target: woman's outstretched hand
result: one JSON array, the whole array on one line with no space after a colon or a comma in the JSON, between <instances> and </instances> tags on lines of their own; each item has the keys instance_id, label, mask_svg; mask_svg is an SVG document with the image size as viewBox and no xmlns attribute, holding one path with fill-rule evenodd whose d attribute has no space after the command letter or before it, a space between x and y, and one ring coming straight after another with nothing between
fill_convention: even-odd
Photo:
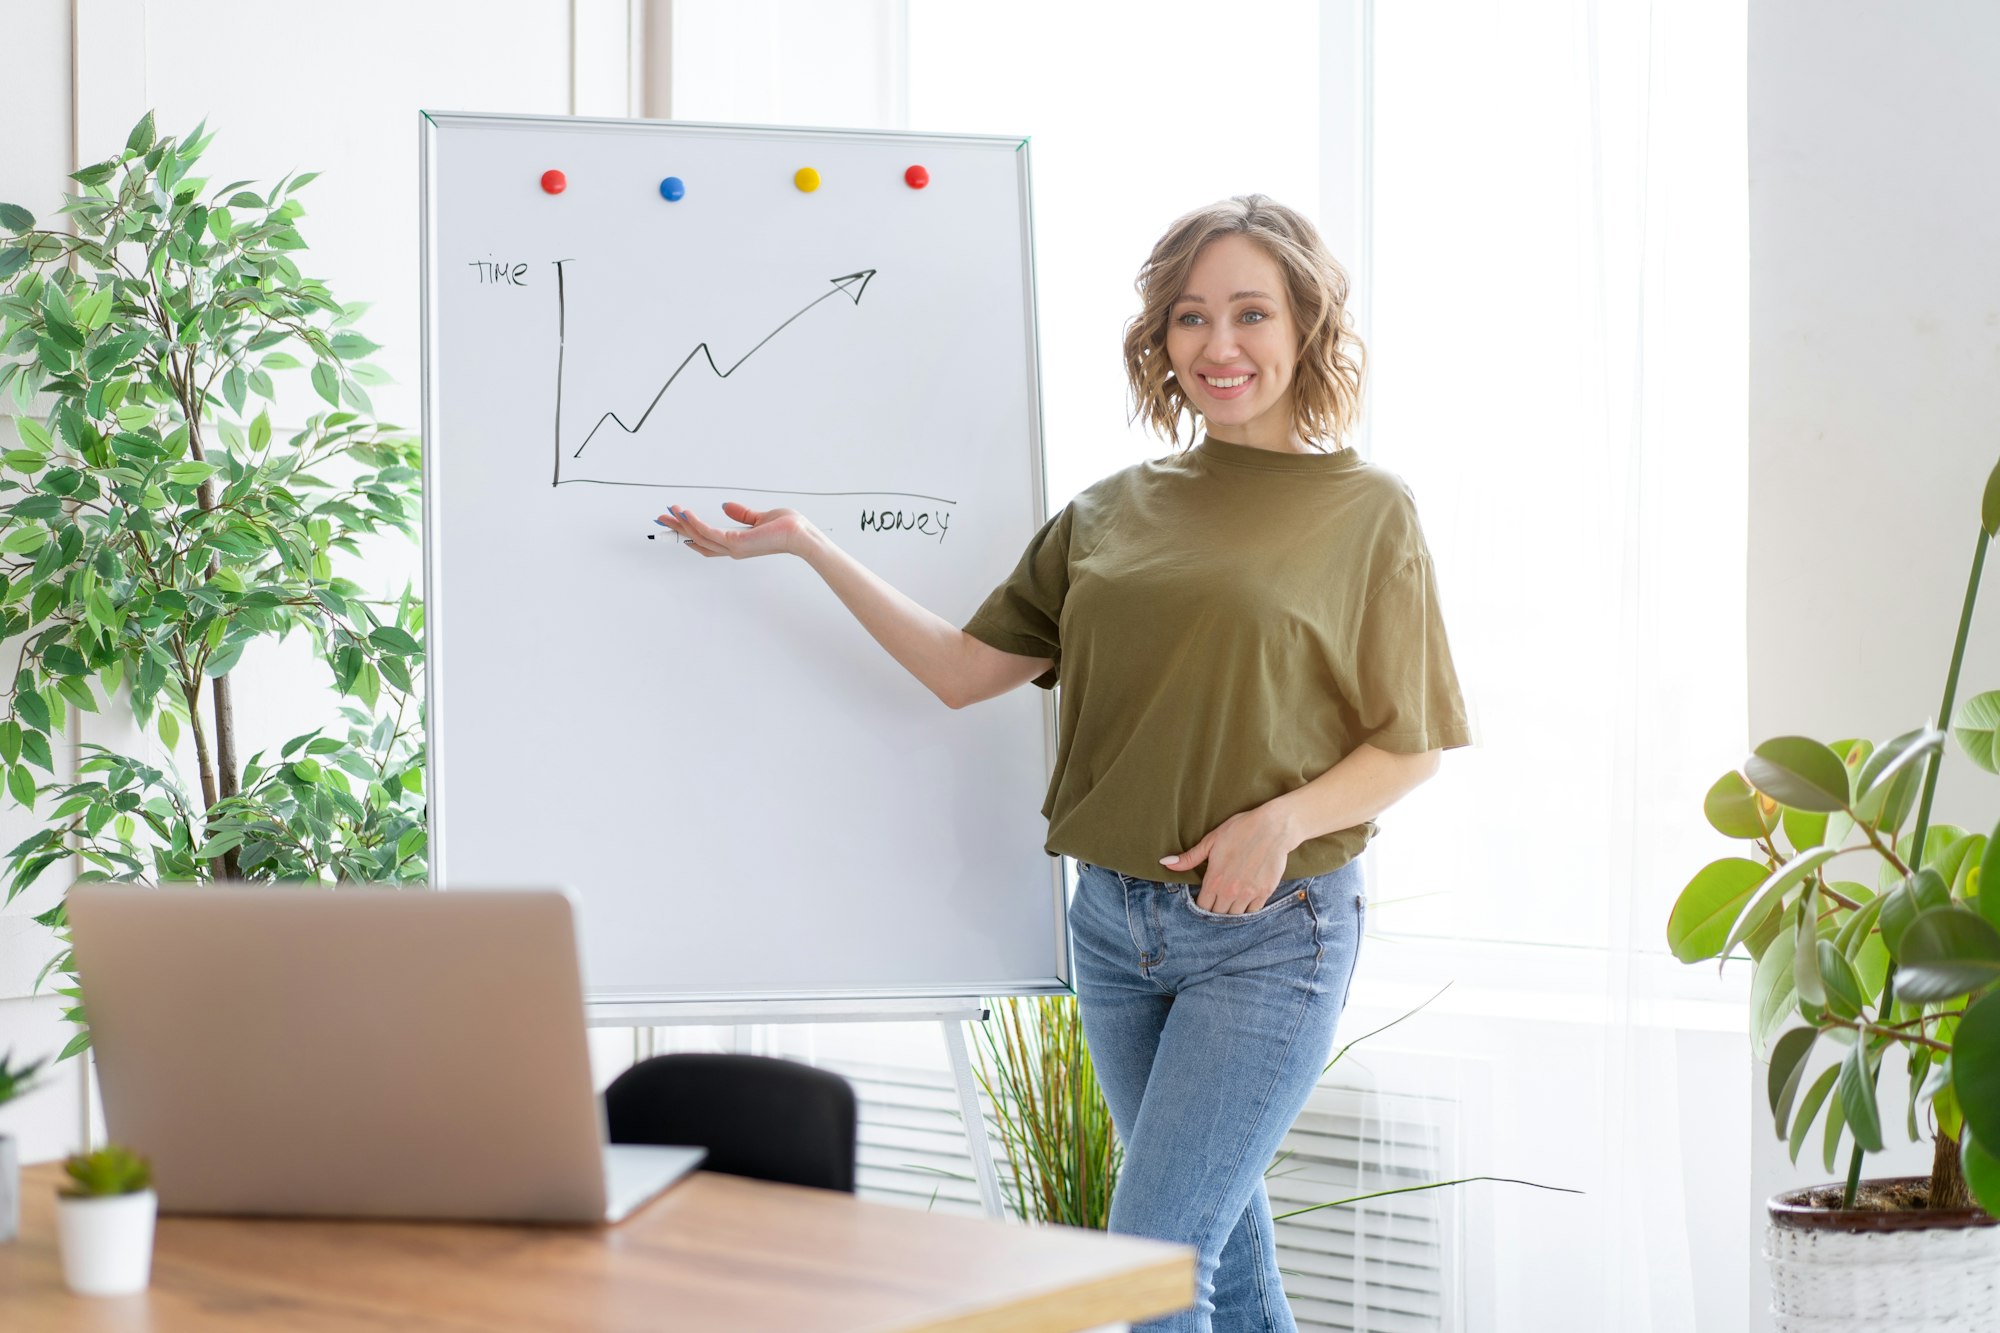
<instances>
[{"instance_id":1,"label":"woman's outstretched hand","mask_svg":"<svg viewBox=\"0 0 2000 1333\"><path fill-rule=\"evenodd\" d=\"M723 504L723 512L737 522L748 526L743 530L725 531L714 528L682 507L670 507L670 513L658 516L657 522L685 538L690 548L705 556L726 556L739 559L771 554L801 554L806 537L814 530L805 516L790 508L756 511L732 500Z\"/></svg>"}]
</instances>

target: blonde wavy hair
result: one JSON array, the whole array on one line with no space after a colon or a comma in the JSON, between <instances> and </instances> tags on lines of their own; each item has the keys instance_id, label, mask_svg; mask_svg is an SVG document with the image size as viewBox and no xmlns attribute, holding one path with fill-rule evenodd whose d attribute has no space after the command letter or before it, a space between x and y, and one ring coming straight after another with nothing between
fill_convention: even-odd
<instances>
[{"instance_id":1,"label":"blonde wavy hair","mask_svg":"<svg viewBox=\"0 0 2000 1333\"><path fill-rule=\"evenodd\" d=\"M1352 328L1346 307L1350 289L1347 274L1329 252L1314 226L1303 215L1262 195L1250 193L1196 209L1176 220L1154 247L1135 280L1142 310L1126 324L1122 353L1133 400L1132 417L1180 448L1180 425L1187 419L1190 445L1196 438L1199 417L1174 375L1165 347L1169 316L1203 247L1225 235L1245 235L1266 251L1279 266L1300 338L1293 390L1293 432L1307 443L1342 440L1358 425L1366 351Z\"/></svg>"}]
</instances>

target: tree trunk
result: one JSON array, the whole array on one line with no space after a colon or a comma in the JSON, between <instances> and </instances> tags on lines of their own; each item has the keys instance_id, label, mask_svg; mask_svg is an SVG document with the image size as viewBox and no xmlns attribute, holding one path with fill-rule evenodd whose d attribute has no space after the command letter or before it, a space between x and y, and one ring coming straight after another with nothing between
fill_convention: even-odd
<instances>
[{"instance_id":1,"label":"tree trunk","mask_svg":"<svg viewBox=\"0 0 2000 1333\"><path fill-rule=\"evenodd\" d=\"M1962 1167L1959 1142L1940 1132L1934 1136L1934 1154L1928 1205L1929 1209L1965 1209L1974 1206Z\"/></svg>"},{"instance_id":2,"label":"tree trunk","mask_svg":"<svg viewBox=\"0 0 2000 1333\"><path fill-rule=\"evenodd\" d=\"M205 813L215 805L218 799L215 776L206 733L201 721L199 684L192 687L183 686L184 696L189 709L190 725L196 749Z\"/></svg>"},{"instance_id":3,"label":"tree trunk","mask_svg":"<svg viewBox=\"0 0 2000 1333\"><path fill-rule=\"evenodd\" d=\"M235 796L240 789L238 765L235 758L233 711L227 673L214 679L212 695L216 728L216 745L220 798ZM231 879L241 878L237 851L233 848L222 856L224 877Z\"/></svg>"}]
</instances>

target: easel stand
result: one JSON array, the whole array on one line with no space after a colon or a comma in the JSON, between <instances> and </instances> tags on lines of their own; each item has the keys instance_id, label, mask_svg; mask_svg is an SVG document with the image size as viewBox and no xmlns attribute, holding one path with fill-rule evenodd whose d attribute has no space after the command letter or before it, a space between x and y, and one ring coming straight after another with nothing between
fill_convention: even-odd
<instances>
[{"instance_id":1,"label":"easel stand","mask_svg":"<svg viewBox=\"0 0 2000 1333\"><path fill-rule=\"evenodd\" d=\"M978 998L929 998L909 1000L840 1001L777 1001L716 1003L656 1001L592 1001L588 1006L588 1023L594 1027L632 1027L635 1031L635 1055L641 1059L655 1053L658 1028L673 1026L736 1026L762 1024L869 1022L938 1022L942 1031L951 1063L972 1164L986 1214L999 1219L1005 1213L962 1025L966 1021L985 1021L988 1011Z\"/></svg>"}]
</instances>

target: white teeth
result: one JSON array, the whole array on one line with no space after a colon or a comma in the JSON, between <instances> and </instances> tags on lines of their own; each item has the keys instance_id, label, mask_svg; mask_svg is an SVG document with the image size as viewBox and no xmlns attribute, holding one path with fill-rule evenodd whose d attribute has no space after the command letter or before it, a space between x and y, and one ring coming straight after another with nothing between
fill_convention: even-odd
<instances>
[{"instance_id":1,"label":"white teeth","mask_svg":"<svg viewBox=\"0 0 2000 1333\"><path fill-rule=\"evenodd\" d=\"M1203 377L1212 387L1221 388L1236 387L1246 382L1250 378L1248 374L1225 379L1218 379L1205 376Z\"/></svg>"}]
</instances>

